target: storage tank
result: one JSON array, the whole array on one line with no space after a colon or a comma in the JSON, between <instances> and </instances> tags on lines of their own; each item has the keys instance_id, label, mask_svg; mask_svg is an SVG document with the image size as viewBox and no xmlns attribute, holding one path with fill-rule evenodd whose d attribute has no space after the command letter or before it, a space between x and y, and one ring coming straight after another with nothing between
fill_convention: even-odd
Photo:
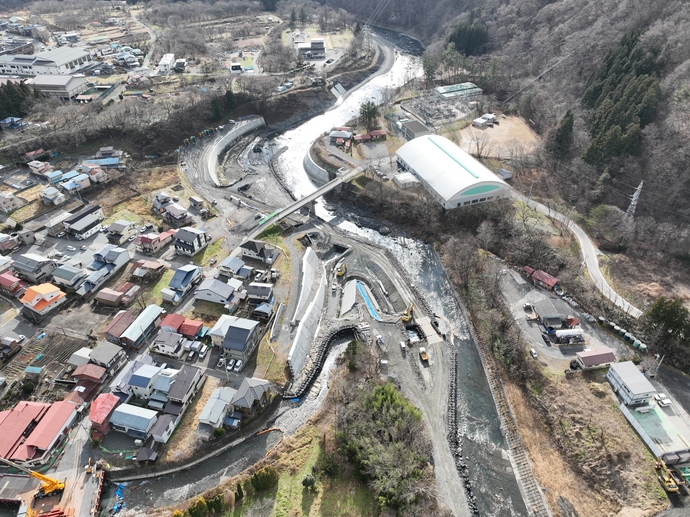
<instances>
[{"instance_id":1,"label":"storage tank","mask_svg":"<svg viewBox=\"0 0 690 517\"><path fill-rule=\"evenodd\" d=\"M647 349L647 345L643 344L645 343L640 343L639 348L640 351L646 351Z\"/></svg>"},{"instance_id":2,"label":"storage tank","mask_svg":"<svg viewBox=\"0 0 690 517\"><path fill-rule=\"evenodd\" d=\"M624 340L626 341L630 341L631 339L631 334L626 332L623 336Z\"/></svg>"},{"instance_id":3,"label":"storage tank","mask_svg":"<svg viewBox=\"0 0 690 517\"><path fill-rule=\"evenodd\" d=\"M639 340L634 340L632 344L632 345L634 348L638 348L640 345L641 344Z\"/></svg>"}]
</instances>

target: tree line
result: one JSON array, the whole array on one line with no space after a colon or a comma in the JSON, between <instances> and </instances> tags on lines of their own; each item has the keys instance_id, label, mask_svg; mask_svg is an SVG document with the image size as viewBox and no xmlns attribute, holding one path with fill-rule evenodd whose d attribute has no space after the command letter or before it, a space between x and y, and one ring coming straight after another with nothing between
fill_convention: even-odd
<instances>
[{"instance_id":1,"label":"tree line","mask_svg":"<svg viewBox=\"0 0 690 517\"><path fill-rule=\"evenodd\" d=\"M29 86L24 83L16 83L9 81L0 87L0 119L4 119L8 117L22 117L28 114L36 101L44 98L43 94L37 89Z\"/></svg>"}]
</instances>

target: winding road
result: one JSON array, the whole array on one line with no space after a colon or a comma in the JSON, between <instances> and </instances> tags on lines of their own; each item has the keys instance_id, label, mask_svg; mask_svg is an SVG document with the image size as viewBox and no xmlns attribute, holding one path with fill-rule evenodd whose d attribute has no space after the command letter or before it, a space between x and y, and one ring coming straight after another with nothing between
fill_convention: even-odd
<instances>
[{"instance_id":1,"label":"winding road","mask_svg":"<svg viewBox=\"0 0 690 517\"><path fill-rule=\"evenodd\" d=\"M579 243L581 256L586 266L592 281L604 296L625 312L636 319L641 317L643 312L634 306L617 293L607 282L599 266L598 257L598 249L583 229L570 218L513 190L512 196L543 214L564 224L576 237Z\"/></svg>"}]
</instances>

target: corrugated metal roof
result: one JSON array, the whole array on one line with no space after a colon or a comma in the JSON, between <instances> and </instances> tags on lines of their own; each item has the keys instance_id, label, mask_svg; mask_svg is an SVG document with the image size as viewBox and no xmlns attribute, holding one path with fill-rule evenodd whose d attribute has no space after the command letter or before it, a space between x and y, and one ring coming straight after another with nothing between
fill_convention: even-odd
<instances>
[{"instance_id":1,"label":"corrugated metal roof","mask_svg":"<svg viewBox=\"0 0 690 517\"><path fill-rule=\"evenodd\" d=\"M625 384L633 395L653 392L657 390L640 371L636 365L631 360L619 363L613 364L610 367Z\"/></svg>"},{"instance_id":2,"label":"corrugated metal roof","mask_svg":"<svg viewBox=\"0 0 690 517\"><path fill-rule=\"evenodd\" d=\"M91 403L89 419L93 423L100 425L104 424L115 407L120 403L120 399L112 393L105 393L100 395Z\"/></svg>"},{"instance_id":3,"label":"corrugated metal roof","mask_svg":"<svg viewBox=\"0 0 690 517\"><path fill-rule=\"evenodd\" d=\"M148 430L151 422L157 420L157 412L152 410L135 406L128 404L122 404L114 410L110 422L116 425L144 432Z\"/></svg>"},{"instance_id":4,"label":"corrugated metal roof","mask_svg":"<svg viewBox=\"0 0 690 517\"><path fill-rule=\"evenodd\" d=\"M145 308L128 328L120 337L120 339L125 339L136 342L141 336L155 321L162 313L163 309L157 305L152 304Z\"/></svg>"}]
</instances>

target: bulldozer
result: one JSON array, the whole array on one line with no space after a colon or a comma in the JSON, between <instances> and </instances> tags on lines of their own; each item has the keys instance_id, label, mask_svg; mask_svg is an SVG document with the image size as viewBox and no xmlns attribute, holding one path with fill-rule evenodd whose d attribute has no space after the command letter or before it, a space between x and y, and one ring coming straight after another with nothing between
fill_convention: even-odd
<instances>
[{"instance_id":1,"label":"bulldozer","mask_svg":"<svg viewBox=\"0 0 690 517\"><path fill-rule=\"evenodd\" d=\"M401 321L404 323L408 323L412 320L413 316L413 304L410 304L406 311L401 317Z\"/></svg>"},{"instance_id":2,"label":"bulldozer","mask_svg":"<svg viewBox=\"0 0 690 517\"><path fill-rule=\"evenodd\" d=\"M0 457L0 462L24 472L33 478L40 480L41 484L34 496L36 498L40 498L50 496L57 495L63 492L65 487L65 483L18 465L11 461L1 458Z\"/></svg>"}]
</instances>

